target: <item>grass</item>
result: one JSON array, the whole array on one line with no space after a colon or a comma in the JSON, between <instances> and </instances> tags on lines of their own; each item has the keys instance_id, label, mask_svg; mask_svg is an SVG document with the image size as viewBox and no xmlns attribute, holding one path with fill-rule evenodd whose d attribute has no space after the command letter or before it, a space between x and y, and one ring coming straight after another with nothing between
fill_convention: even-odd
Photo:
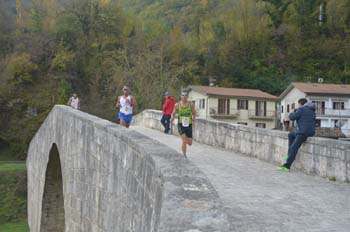
<instances>
[{"instance_id":1,"label":"grass","mask_svg":"<svg viewBox=\"0 0 350 232\"><path fill-rule=\"evenodd\" d=\"M0 232L25 232L29 231L26 221L27 219L27 192L26 169L25 162L13 161L0 161Z\"/></svg>"},{"instance_id":2,"label":"grass","mask_svg":"<svg viewBox=\"0 0 350 232\"><path fill-rule=\"evenodd\" d=\"M0 172L6 172L21 171L25 171L26 169L26 167L25 162L19 161L0 161Z\"/></svg>"},{"instance_id":3,"label":"grass","mask_svg":"<svg viewBox=\"0 0 350 232\"><path fill-rule=\"evenodd\" d=\"M26 222L10 222L12 223L8 223L0 224L0 232L29 232L28 226Z\"/></svg>"}]
</instances>

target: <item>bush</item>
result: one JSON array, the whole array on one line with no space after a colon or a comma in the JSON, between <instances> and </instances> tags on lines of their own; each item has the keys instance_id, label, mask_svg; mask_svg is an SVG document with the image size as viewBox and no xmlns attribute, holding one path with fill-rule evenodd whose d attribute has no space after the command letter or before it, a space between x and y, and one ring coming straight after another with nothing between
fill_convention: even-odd
<instances>
[{"instance_id":1,"label":"bush","mask_svg":"<svg viewBox=\"0 0 350 232\"><path fill-rule=\"evenodd\" d=\"M11 77L11 80L16 84L25 84L32 83L34 73L38 70L38 66L34 63L31 61L31 57L30 54L26 53L21 53L23 54L14 54L10 59L8 64L7 69Z\"/></svg>"},{"instance_id":2,"label":"bush","mask_svg":"<svg viewBox=\"0 0 350 232\"><path fill-rule=\"evenodd\" d=\"M66 71L68 68L73 62L74 57L75 57L74 53L62 49L57 53L56 57L52 60L52 67L54 70L61 71Z\"/></svg>"},{"instance_id":3,"label":"bush","mask_svg":"<svg viewBox=\"0 0 350 232\"><path fill-rule=\"evenodd\" d=\"M66 104L69 98L72 93L72 89L70 84L65 80L61 80L59 86L59 94L57 103L60 104Z\"/></svg>"}]
</instances>

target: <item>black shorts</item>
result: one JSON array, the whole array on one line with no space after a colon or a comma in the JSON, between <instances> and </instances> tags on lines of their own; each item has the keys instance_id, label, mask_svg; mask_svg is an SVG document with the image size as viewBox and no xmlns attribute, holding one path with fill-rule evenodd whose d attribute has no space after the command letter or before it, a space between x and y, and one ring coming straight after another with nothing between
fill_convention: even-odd
<instances>
[{"instance_id":1,"label":"black shorts","mask_svg":"<svg viewBox=\"0 0 350 232\"><path fill-rule=\"evenodd\" d=\"M184 134L185 134L187 138L192 138L192 124L191 124L187 127L183 127L182 124L178 124L178 131L181 136Z\"/></svg>"}]
</instances>

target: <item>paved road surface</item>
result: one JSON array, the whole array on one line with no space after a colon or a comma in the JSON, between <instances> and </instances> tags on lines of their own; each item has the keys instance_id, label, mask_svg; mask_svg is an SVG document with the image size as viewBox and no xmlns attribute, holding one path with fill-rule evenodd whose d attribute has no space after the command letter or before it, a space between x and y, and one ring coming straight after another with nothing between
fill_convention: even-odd
<instances>
[{"instance_id":1,"label":"paved road surface","mask_svg":"<svg viewBox=\"0 0 350 232\"><path fill-rule=\"evenodd\" d=\"M276 172L274 165L252 158L236 154L231 151L196 143L188 150L188 161L192 162L204 172L217 191L224 204L233 225L233 231L258 231L265 232L300 231L312 232L316 231L333 232L350 232L350 184L334 182L297 172L285 173ZM179 137L168 135L158 131L140 127L132 127L132 128L181 152L181 141Z\"/></svg>"}]
</instances>

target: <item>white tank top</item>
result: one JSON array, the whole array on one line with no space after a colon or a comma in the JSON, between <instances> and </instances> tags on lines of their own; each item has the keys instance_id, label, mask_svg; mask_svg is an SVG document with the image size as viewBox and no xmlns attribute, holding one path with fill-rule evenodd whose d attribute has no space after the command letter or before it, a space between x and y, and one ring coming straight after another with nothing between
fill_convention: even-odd
<instances>
[{"instance_id":1,"label":"white tank top","mask_svg":"<svg viewBox=\"0 0 350 232\"><path fill-rule=\"evenodd\" d=\"M120 112L125 114L128 115L133 113L133 108L131 104L126 102L126 100L127 98L128 99L130 103L131 101L131 96L126 97L128 98L123 97L125 96L120 96Z\"/></svg>"},{"instance_id":2,"label":"white tank top","mask_svg":"<svg viewBox=\"0 0 350 232\"><path fill-rule=\"evenodd\" d=\"M73 109L78 109L79 103L78 105L79 101L79 98L76 98L72 97L71 100L71 107L75 108Z\"/></svg>"}]
</instances>

